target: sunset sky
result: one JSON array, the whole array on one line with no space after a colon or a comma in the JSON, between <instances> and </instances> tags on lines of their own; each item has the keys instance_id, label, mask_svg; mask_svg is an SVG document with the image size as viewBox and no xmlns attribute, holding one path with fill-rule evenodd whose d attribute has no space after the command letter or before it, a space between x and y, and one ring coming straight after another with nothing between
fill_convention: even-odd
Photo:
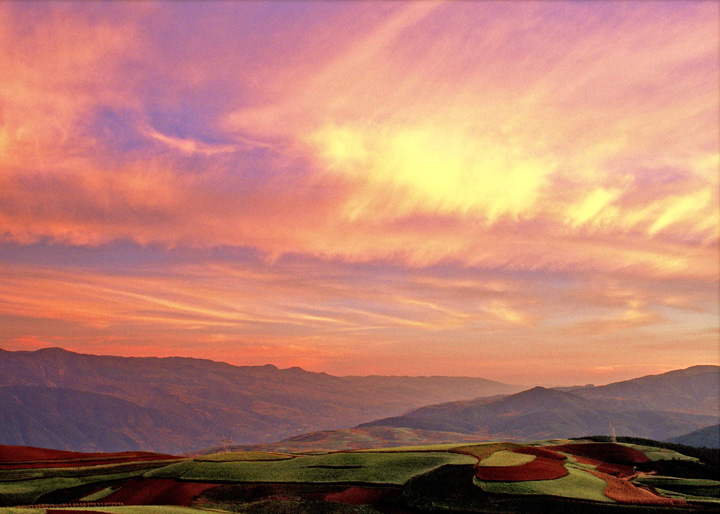
<instances>
[{"instance_id":1,"label":"sunset sky","mask_svg":"<svg viewBox=\"0 0 720 514\"><path fill-rule=\"evenodd\" d=\"M720 64L720 4L716 2L422 1L197 2L126 3L0 2L0 349L25 351L56 345L76 352L136 356L190 356L250 365L269 363L337 374L468 375L524 384L602 383L699 364L720 364L719 276Z\"/></svg>"}]
</instances>

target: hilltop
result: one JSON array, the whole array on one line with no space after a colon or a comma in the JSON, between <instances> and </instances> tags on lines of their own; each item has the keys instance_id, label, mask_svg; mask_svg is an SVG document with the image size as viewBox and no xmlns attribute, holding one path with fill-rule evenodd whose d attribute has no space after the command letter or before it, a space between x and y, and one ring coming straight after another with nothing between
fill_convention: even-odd
<instances>
[{"instance_id":1,"label":"hilltop","mask_svg":"<svg viewBox=\"0 0 720 514\"><path fill-rule=\"evenodd\" d=\"M424 407L400 416L381 419L360 425L362 427L391 427L441 431L475 435L484 439L504 438L514 440L524 440L579 437L585 434L609 434L612 426L621 435L663 440L716 424L720 415L720 366L697 366L660 375L653 375L597 387L551 389L539 387L499 398L444 403Z\"/></svg>"}]
</instances>

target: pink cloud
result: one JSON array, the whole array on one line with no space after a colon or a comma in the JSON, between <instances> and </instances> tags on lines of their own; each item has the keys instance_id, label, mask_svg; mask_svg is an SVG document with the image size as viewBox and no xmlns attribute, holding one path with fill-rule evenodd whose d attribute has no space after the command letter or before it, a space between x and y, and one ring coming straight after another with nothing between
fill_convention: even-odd
<instances>
[{"instance_id":1,"label":"pink cloud","mask_svg":"<svg viewBox=\"0 0 720 514\"><path fill-rule=\"evenodd\" d=\"M510 356L492 345L539 336L531 348L555 344L566 349L591 333L628 343L640 330L666 341L717 325L706 320L719 301L707 288L717 283L719 234L718 7L715 3L635 3L379 2L372 11L348 2L271 3L96 5L83 10L72 3L0 5L0 236L2 244L98 248L116 241L167 249L248 248L262 256L261 270L212 264L206 269L175 268L140 279L96 270L17 268L0 285L0 314L69 323L65 336L87 341L90 333L108 347L115 336L143 351L139 332L154 326L161 334L159 347L189 348L195 335L210 345L253 347L258 359L273 351L285 361L341 370L340 356L375 343L390 355L401 355L414 340L423 340L433 362L452 347L455 356L479 355L474 343L501 360ZM401 268L406 277L385 288L378 280L354 275L360 265ZM559 277L572 283L555 290L523 277L532 273ZM710 336L699 336L696 355L708 355ZM357 370L383 369L384 365L359 358ZM460 277L481 271L493 287ZM337 264L342 279L330 280L323 275ZM590 350L577 350L584 359L601 358ZM418 369L433 371L418 358L409 358ZM306 265L280 270L295 258ZM443 266L452 269L450 276L434 275ZM11 337L36 337L14 329ZM394 337L406 346L389 348Z\"/></svg>"}]
</instances>

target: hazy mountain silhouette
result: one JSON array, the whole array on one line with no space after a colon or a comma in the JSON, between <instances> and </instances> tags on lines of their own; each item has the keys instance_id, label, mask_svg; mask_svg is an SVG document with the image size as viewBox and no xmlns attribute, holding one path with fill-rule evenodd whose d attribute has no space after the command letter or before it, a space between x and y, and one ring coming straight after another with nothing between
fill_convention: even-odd
<instances>
[{"instance_id":1,"label":"hazy mountain silhouette","mask_svg":"<svg viewBox=\"0 0 720 514\"><path fill-rule=\"evenodd\" d=\"M528 440L610 434L610 423L614 426L618 435L663 439L675 437L718 421L717 404L712 402L718 395L717 383L719 367L713 366L699 366L660 375L650 376L600 387L571 388L572 392L538 387L494 400L483 398L471 401L451 402L421 408L401 416L382 419L360 425L360 427L377 426L399 427L473 434L483 438Z\"/></svg>"},{"instance_id":2,"label":"hazy mountain silhouette","mask_svg":"<svg viewBox=\"0 0 720 514\"><path fill-rule=\"evenodd\" d=\"M630 380L594 387L575 388L570 391L588 398L599 398L630 399L641 403L645 409L675 411L696 414L707 414L720 416L720 367L716 366L703 365L668 372L663 374L646 376Z\"/></svg>"},{"instance_id":3,"label":"hazy mountain silhouette","mask_svg":"<svg viewBox=\"0 0 720 514\"><path fill-rule=\"evenodd\" d=\"M0 390L0 444L64 449L70 448L88 451L126 451L151 448L173 451L177 450L182 441L178 434L194 430L195 435L201 435L196 427L188 426L186 420L174 418L158 410L141 407L125 400L106 395L69 389L35 386L2 386Z\"/></svg>"},{"instance_id":4,"label":"hazy mountain silhouette","mask_svg":"<svg viewBox=\"0 0 720 514\"><path fill-rule=\"evenodd\" d=\"M694 431L690 433L669 439L668 442L691 446L713 448L720 448L720 424L716 424L699 430Z\"/></svg>"},{"instance_id":5,"label":"hazy mountain silhouette","mask_svg":"<svg viewBox=\"0 0 720 514\"><path fill-rule=\"evenodd\" d=\"M477 378L431 377L339 377L305 371L299 368L279 369L274 366L236 366L208 360L187 358L130 358L79 354L55 348L29 352L0 351L0 385L14 388L0 387L0 444L20 444L32 446L49 446L60 449L113 451L123 449L135 449L182 452L218 445L226 437L236 444L272 441L311 431L351 427L365 421L402 413L426 404L518 391L519 387Z\"/></svg>"},{"instance_id":6,"label":"hazy mountain silhouette","mask_svg":"<svg viewBox=\"0 0 720 514\"><path fill-rule=\"evenodd\" d=\"M374 447L383 443L383 438L400 443L403 438L421 444L424 430L429 441L445 440L452 431L481 439L510 439L525 440L609 434L611 422L619 435L664 439L679 436L718 422L719 366L700 366L602 386L553 389L538 387L518 393L519 387L477 378L429 377L338 377L295 368L279 369L274 366L236 366L208 360L185 358L132 358L86 355L54 348L29 352L0 351L0 443L95 451L144 450L182 452L217 446L225 439L236 445L266 443L314 432L348 428L357 425L417 429L413 431L346 432L347 437L358 443L358 437L370 438ZM332 438L333 448L342 444L343 432L319 436Z\"/></svg>"}]
</instances>

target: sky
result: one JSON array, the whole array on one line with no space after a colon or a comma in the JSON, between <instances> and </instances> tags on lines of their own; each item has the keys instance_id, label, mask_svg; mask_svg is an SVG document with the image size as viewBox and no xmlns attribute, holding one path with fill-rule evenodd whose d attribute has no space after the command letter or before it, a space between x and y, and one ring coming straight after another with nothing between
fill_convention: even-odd
<instances>
[{"instance_id":1,"label":"sky","mask_svg":"<svg viewBox=\"0 0 720 514\"><path fill-rule=\"evenodd\" d=\"M191 2L51 2L0 2L0 348L17 351L59 346L80 353L208 358L240 365L272 364L340 375L464 375L522 384L599 384L701 364L720 364L720 121L720 5L716 2L425 1Z\"/></svg>"}]
</instances>

